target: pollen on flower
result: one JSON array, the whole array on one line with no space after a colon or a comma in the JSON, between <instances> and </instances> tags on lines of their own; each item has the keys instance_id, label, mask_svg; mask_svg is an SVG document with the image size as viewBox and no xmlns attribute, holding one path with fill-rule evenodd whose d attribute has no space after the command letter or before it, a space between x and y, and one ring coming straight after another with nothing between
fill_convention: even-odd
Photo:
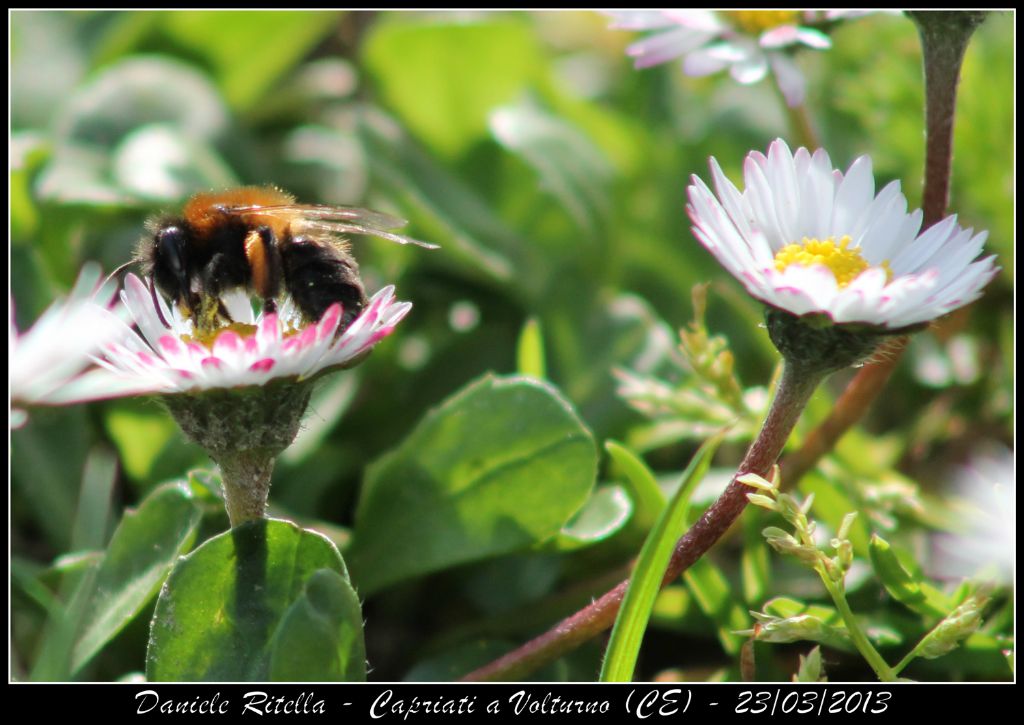
<instances>
[{"instance_id":1,"label":"pollen on flower","mask_svg":"<svg viewBox=\"0 0 1024 725\"><path fill-rule=\"evenodd\" d=\"M187 343L195 342L203 345L211 349L219 336L224 333L230 331L238 335L239 338L244 339L250 337L256 333L257 329L256 325L234 322L222 327L210 330L204 330L192 335L183 335L182 340Z\"/></svg>"},{"instance_id":2,"label":"pollen on flower","mask_svg":"<svg viewBox=\"0 0 1024 725\"><path fill-rule=\"evenodd\" d=\"M863 257L859 248L849 248L851 241L850 236L843 236L837 244L833 236L823 240L804 237L801 243L791 243L780 249L775 256L775 267L780 273L793 264L809 267L816 265L823 265L832 271L839 288L843 288L872 266ZM892 274L888 261L884 261L880 266L886 273L887 280L891 280Z\"/></svg>"},{"instance_id":3,"label":"pollen on flower","mask_svg":"<svg viewBox=\"0 0 1024 725\"><path fill-rule=\"evenodd\" d=\"M746 33L753 35L758 35L763 32L784 25L797 24L800 20L800 12L793 10L738 10L734 11L721 11L726 16L734 27Z\"/></svg>"}]
</instances>

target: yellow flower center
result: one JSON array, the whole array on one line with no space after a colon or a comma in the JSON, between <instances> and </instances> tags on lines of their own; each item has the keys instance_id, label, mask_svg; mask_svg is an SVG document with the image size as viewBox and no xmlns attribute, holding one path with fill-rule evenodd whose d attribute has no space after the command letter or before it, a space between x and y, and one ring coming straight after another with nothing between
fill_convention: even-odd
<instances>
[{"instance_id":1,"label":"yellow flower center","mask_svg":"<svg viewBox=\"0 0 1024 725\"><path fill-rule=\"evenodd\" d=\"M180 338L186 343L195 342L212 349L217 338L222 334L228 331L233 331L243 339L254 336L259 328L255 325L245 323L234 322L212 330L198 331L192 335L184 335ZM282 333L283 340L295 336L302 332L302 328L298 328L289 323Z\"/></svg>"},{"instance_id":2,"label":"yellow flower center","mask_svg":"<svg viewBox=\"0 0 1024 725\"><path fill-rule=\"evenodd\" d=\"M211 349L219 336L228 331L233 331L240 337L244 339L253 335L256 333L257 327L253 325L244 323L235 322L212 330L198 330L192 335L183 335L182 340L187 343L194 342L201 344Z\"/></svg>"},{"instance_id":3,"label":"yellow flower center","mask_svg":"<svg viewBox=\"0 0 1024 725\"><path fill-rule=\"evenodd\" d=\"M837 244L833 236L823 240L804 238L801 243L792 243L785 246L775 254L775 267L780 272L784 271L788 266L796 264L808 267L815 265L823 265L831 270L840 288L845 287L871 266L862 256L859 248L848 248L851 241L850 236L843 236ZM887 281L892 279L892 272L887 259L879 266L885 270Z\"/></svg>"},{"instance_id":4,"label":"yellow flower center","mask_svg":"<svg viewBox=\"0 0 1024 725\"><path fill-rule=\"evenodd\" d=\"M800 11L790 10L737 10L735 11L720 11L729 18L733 26L739 30L752 35L759 35L765 31L784 25L799 23L800 17Z\"/></svg>"}]
</instances>

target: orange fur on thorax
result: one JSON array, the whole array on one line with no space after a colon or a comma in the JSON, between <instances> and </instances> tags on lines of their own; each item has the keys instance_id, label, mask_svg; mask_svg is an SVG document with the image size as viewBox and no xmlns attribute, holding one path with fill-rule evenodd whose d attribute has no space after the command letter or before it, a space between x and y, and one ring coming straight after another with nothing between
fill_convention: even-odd
<instances>
[{"instance_id":1,"label":"orange fur on thorax","mask_svg":"<svg viewBox=\"0 0 1024 725\"><path fill-rule=\"evenodd\" d=\"M295 200L293 196L272 186L248 186L217 192L201 192L192 196L184 206L183 215L188 222L200 235L208 233L217 225L224 222L225 216L217 207L248 206L273 206L293 204ZM251 212L236 217L248 225L268 225L279 239L285 235L290 221L278 215L261 215L257 212Z\"/></svg>"}]
</instances>

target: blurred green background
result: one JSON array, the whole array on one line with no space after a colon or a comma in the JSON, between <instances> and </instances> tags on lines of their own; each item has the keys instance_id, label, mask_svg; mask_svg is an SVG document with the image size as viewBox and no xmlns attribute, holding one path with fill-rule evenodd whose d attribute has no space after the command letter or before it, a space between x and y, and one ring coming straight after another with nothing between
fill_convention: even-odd
<instances>
[{"instance_id":1,"label":"blurred green background","mask_svg":"<svg viewBox=\"0 0 1024 725\"><path fill-rule=\"evenodd\" d=\"M362 238L353 243L369 292L391 283L414 310L366 364L321 386L299 440L279 461L270 498L277 513L346 536L366 465L399 442L427 410L487 371L515 372L517 340L527 319L539 320L549 378L572 401L596 437L633 441L648 422L616 393L615 367L672 377L676 330L691 319L690 287L711 280L708 327L728 338L746 385L767 385L776 360L754 304L692 237L684 208L690 174L706 175L712 154L736 181L745 155L781 135L797 146L770 82L740 87L725 75L688 79L675 64L636 72L623 52L636 34L609 30L605 16L584 12L16 12L11 14L11 291L20 330L71 284L86 259L111 270L127 261L149 214L175 208L194 191L243 184L275 183L305 202L359 205L409 218L408 234L442 245L435 253ZM994 12L979 29L967 53L960 89L951 205L963 225L991 231L988 246L1004 269L973 309L934 335L920 335L867 422L866 455L931 488L982 439L1012 442L1013 358L1013 16ZM552 621L575 600L553 596L574 581L604 575L636 553L641 539L634 530L580 553L534 552L453 569L387 590L366 603L368 653L376 679L444 676L441 662L468 648L478 662ZM118 459L114 511L135 504L159 483L210 462L152 401L124 400L66 409L35 410L27 427L12 432L12 563L32 573L72 549L84 462L98 446ZM842 24L834 31L831 51L801 53L811 115L835 164L844 168L860 153L872 155L878 187L899 178L913 208L920 203L923 156L923 100L919 43L913 23L898 15L877 15ZM141 616L97 659L88 676L108 680L139 668L147 629ZM14 586L14 662L31 662L44 612ZM680 471L699 440L671 440L647 450L646 460L658 471ZM545 677L593 678L597 644L563 661ZM685 665L700 670L728 662L712 639ZM835 376L810 416L819 419L850 373ZM679 635L701 641L700 613ZM641 669L649 678L666 665L655 654ZM743 452L740 444L718 456L726 468ZM93 534L101 547L117 515Z\"/></svg>"}]
</instances>

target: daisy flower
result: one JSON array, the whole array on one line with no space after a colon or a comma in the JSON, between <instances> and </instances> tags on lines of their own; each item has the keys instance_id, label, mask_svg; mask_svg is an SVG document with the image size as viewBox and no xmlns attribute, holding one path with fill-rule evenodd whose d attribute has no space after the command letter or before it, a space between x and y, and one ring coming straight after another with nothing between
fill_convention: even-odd
<instances>
[{"instance_id":1,"label":"daisy flower","mask_svg":"<svg viewBox=\"0 0 1024 725\"><path fill-rule=\"evenodd\" d=\"M735 80L742 84L751 84L761 80L771 69L789 106L801 105L805 94L804 77L785 49L800 45L821 50L832 46L827 35L815 26L844 16L842 11L829 12L786 10L748 10L726 11L692 10L666 10L661 11L609 11L615 29L656 31L647 37L629 46L626 53L632 57L636 68L645 68L681 58L684 72L692 76L703 76L727 69Z\"/></svg>"},{"instance_id":2,"label":"daisy flower","mask_svg":"<svg viewBox=\"0 0 1024 725\"><path fill-rule=\"evenodd\" d=\"M134 275L128 275L120 298L138 327L138 334L122 323L124 337L106 346L96 359L95 386L135 385L161 395L161 400L189 439L204 448L220 467L226 508L232 526L264 517L275 458L294 441L309 401L313 379L327 371L356 365L382 339L389 335L411 308L411 303L395 301L392 285L377 292L358 316L345 327L342 305L332 304L317 323L305 324L293 301L288 299L275 311L255 315L249 297L240 288L220 299L234 322L212 331L196 331L191 320Z\"/></svg>"},{"instance_id":3,"label":"daisy flower","mask_svg":"<svg viewBox=\"0 0 1024 725\"><path fill-rule=\"evenodd\" d=\"M883 332L897 331L927 322L976 300L997 272L994 255L978 260L988 233L959 228L955 214L921 232L922 211L909 212L898 181L889 182L876 196L870 158L860 156L845 173L834 169L827 153L820 149L812 154L803 147L793 154L783 140L774 141L766 154L751 151L744 163L745 190L741 192L726 177L714 157L710 163L715 193L695 175L688 190L690 215L695 236L755 297L770 306L798 317L812 315L840 326L857 325Z\"/></svg>"},{"instance_id":4,"label":"daisy flower","mask_svg":"<svg viewBox=\"0 0 1024 725\"><path fill-rule=\"evenodd\" d=\"M12 406L57 404L119 393L116 389L94 390L83 384L83 372L93 365L92 355L124 334L124 325L99 303L102 274L99 265L87 264L82 270L68 297L54 302L26 332L19 333L14 322L14 304L12 299L9 329L9 381ZM10 421L11 427L19 427L28 417L19 407L12 407Z\"/></svg>"},{"instance_id":5,"label":"daisy flower","mask_svg":"<svg viewBox=\"0 0 1024 725\"><path fill-rule=\"evenodd\" d=\"M978 575L1004 583L1012 582L1016 549L1015 532L1015 458L1012 450L994 447L977 453L956 475L953 488L959 500L959 532L936 536L933 550L934 558L930 567L931 574L941 579L956 579Z\"/></svg>"},{"instance_id":6,"label":"daisy flower","mask_svg":"<svg viewBox=\"0 0 1024 725\"><path fill-rule=\"evenodd\" d=\"M129 273L120 297L137 325L139 333L126 329L124 338L107 346L98 361L109 380L134 380L161 394L199 393L207 390L265 385L275 379L307 380L328 369L352 366L393 330L411 308L411 303L394 301L394 286L386 287L373 296L361 314L338 335L343 310L338 303L331 306L318 323L302 326L298 310L287 300L276 313L255 315L247 296L240 290L223 298L235 323L219 330L212 339L197 339L190 321L158 295L154 297L140 279Z\"/></svg>"}]
</instances>

